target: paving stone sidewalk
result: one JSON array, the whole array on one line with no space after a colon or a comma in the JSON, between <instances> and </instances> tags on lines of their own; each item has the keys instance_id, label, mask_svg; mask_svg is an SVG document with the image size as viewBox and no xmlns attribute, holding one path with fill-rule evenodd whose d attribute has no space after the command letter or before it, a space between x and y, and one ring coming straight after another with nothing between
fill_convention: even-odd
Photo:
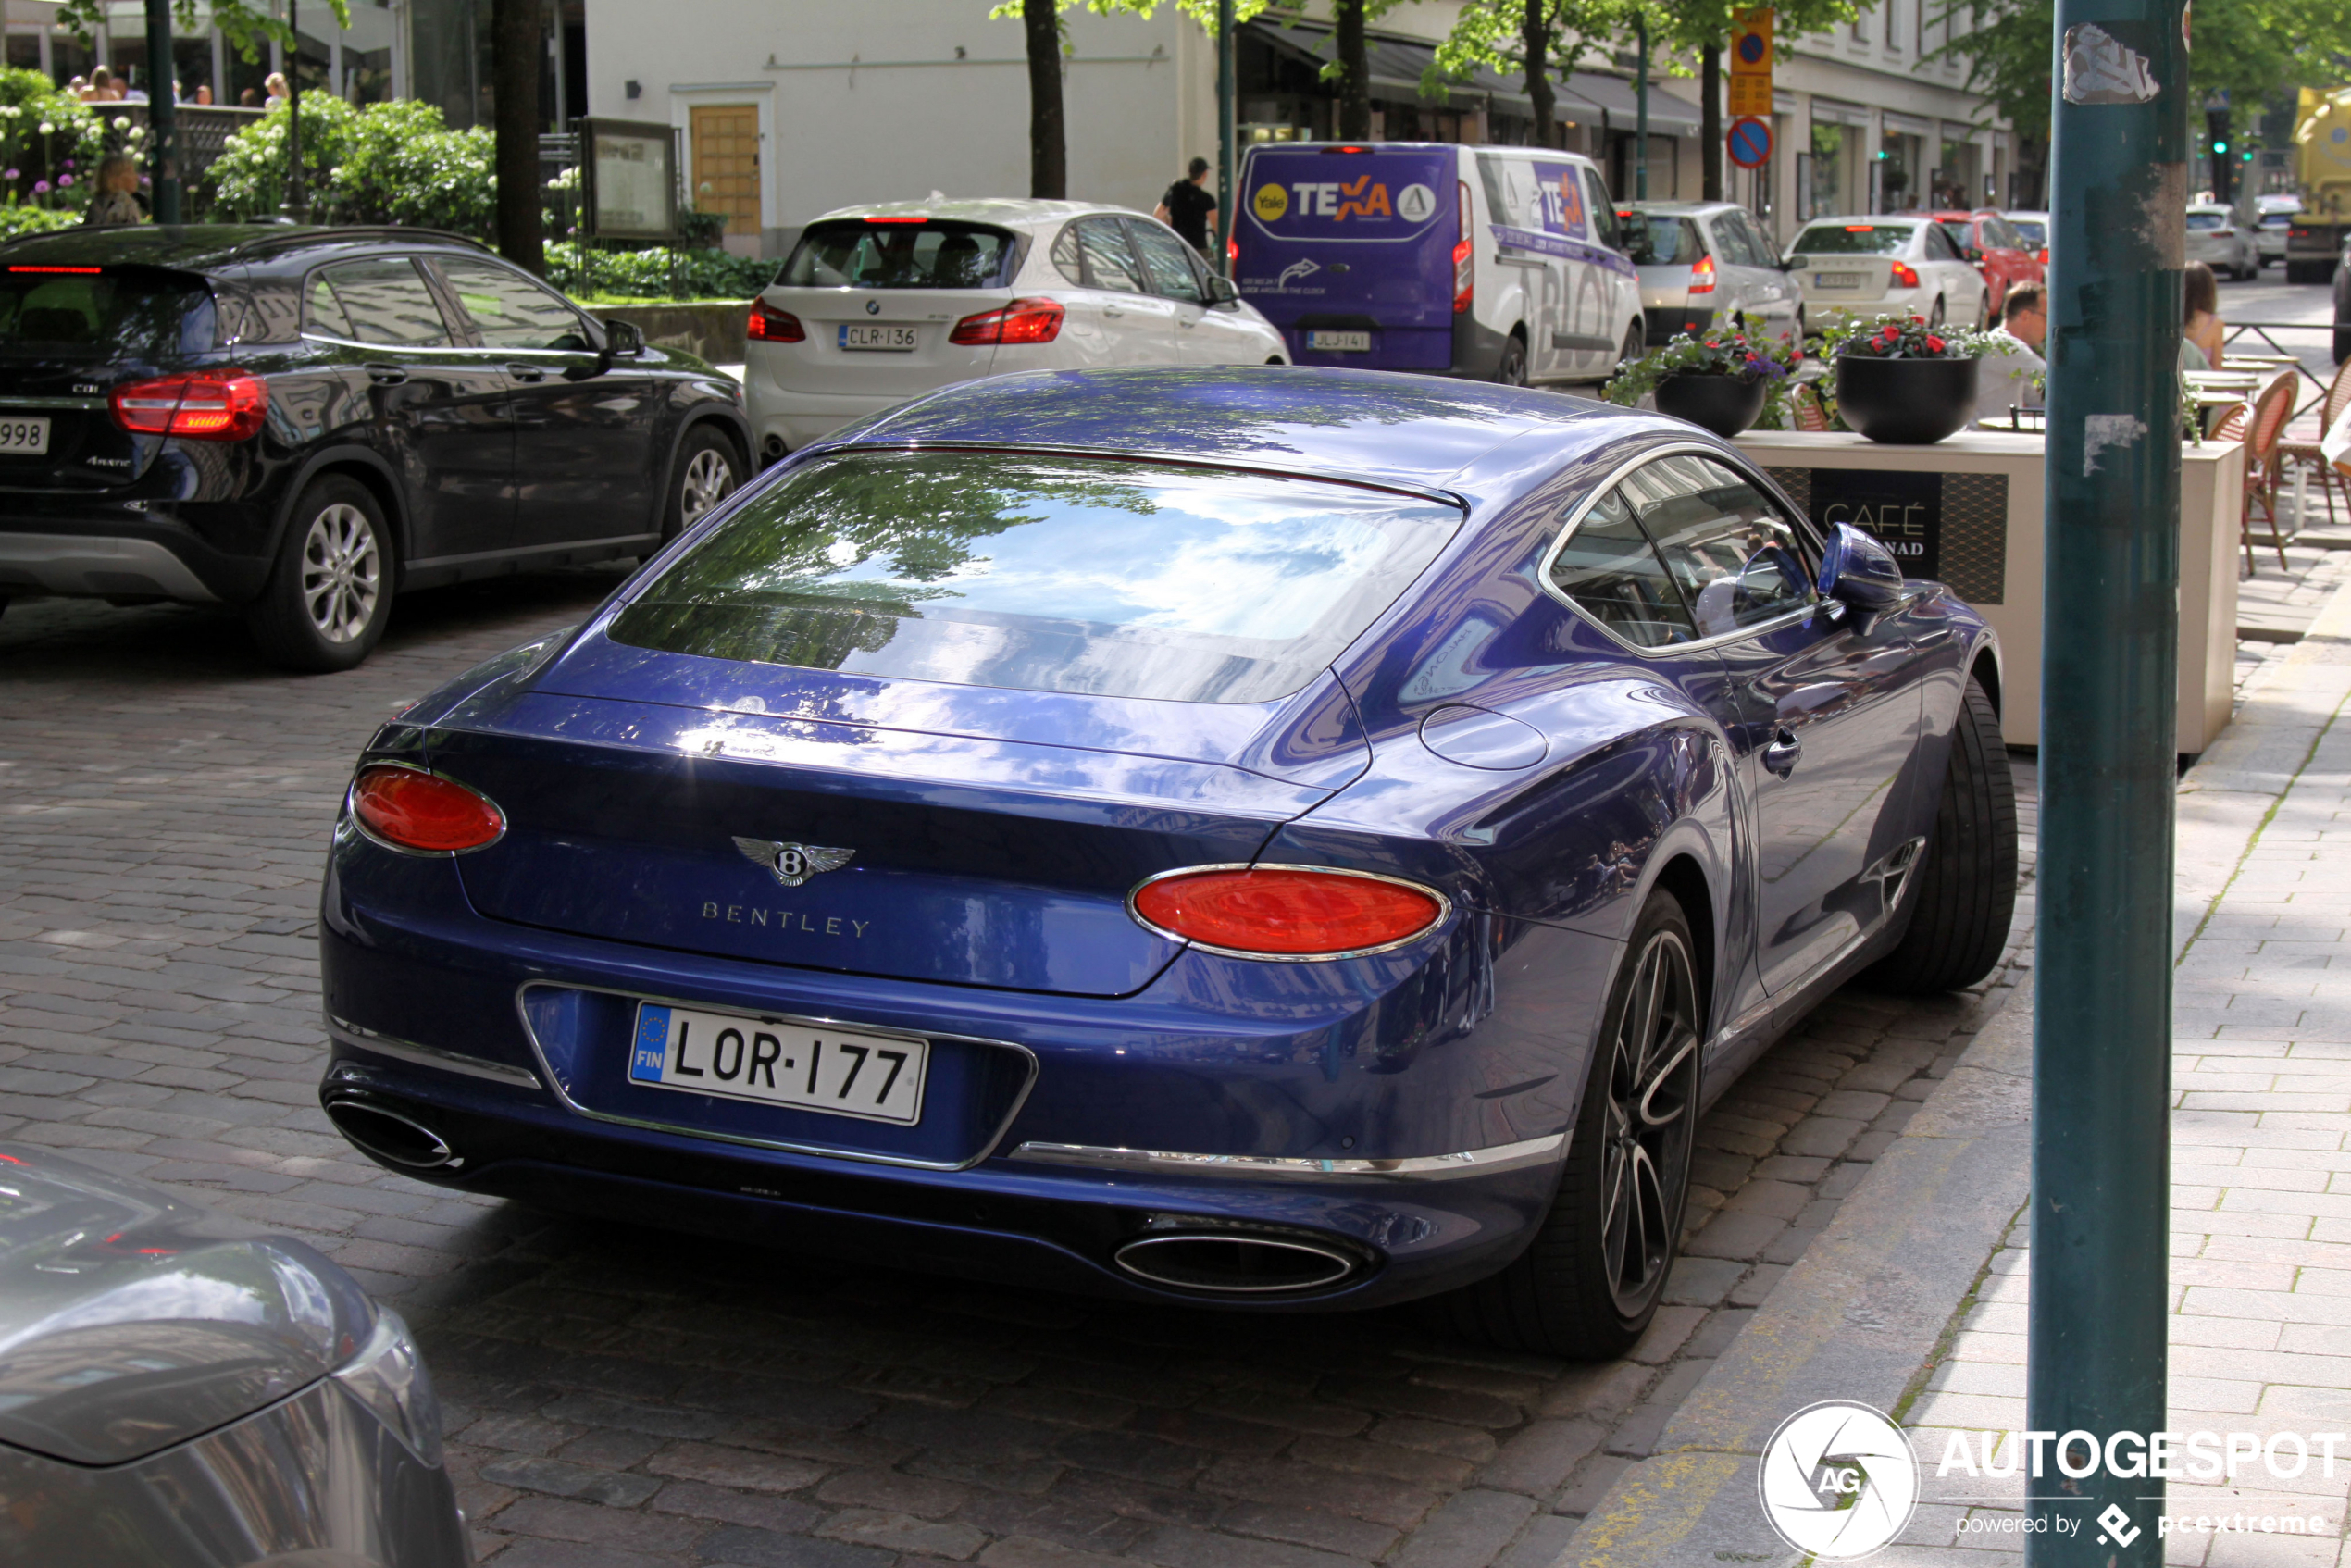
<instances>
[{"instance_id":1,"label":"paving stone sidewalk","mask_svg":"<svg viewBox=\"0 0 2351 1568\"><path fill-rule=\"evenodd\" d=\"M2174 1021L2169 1425L2175 1430L2276 1436L2351 1432L2351 592L2339 593L2295 653L2252 690L2229 737L2183 780ZM1955 1431L2023 1430L2028 1255L2021 1225L1989 1261L1990 1275L1909 1418L1917 1450L1931 1470L1912 1528L1879 1560L1893 1568L1993 1562L2021 1550L2021 1481L1934 1479L1931 1471ZM2351 1444L2339 1437L2331 1475L2315 1455L2300 1477L2282 1481L2256 1462L2230 1483L2174 1479L2168 1486L2168 1563L2350 1568Z\"/></svg>"},{"instance_id":2,"label":"paving stone sidewalk","mask_svg":"<svg viewBox=\"0 0 2351 1568\"><path fill-rule=\"evenodd\" d=\"M1687 1251L1653 1331L1626 1361L1581 1366L1452 1344L1403 1313L1277 1319L1130 1307L764 1252L544 1215L412 1183L354 1156L316 1109L320 1049L312 920L326 836L357 745L381 718L472 662L585 612L616 579L587 569L410 597L384 650L356 673L295 680L255 666L232 621L187 609L19 603L0 626L0 1137L64 1149L310 1238L417 1321L448 1405L451 1452L485 1558L501 1568L641 1568L704 1562L856 1568L974 1561L992 1568L1339 1568L1375 1561L1405 1568L1548 1568L1613 1479L1640 1456L2010 990L2012 966L1970 995L1919 1002L1847 991L1767 1055L1704 1122ZM2011 943L2030 941L2029 883Z\"/></svg>"}]
</instances>

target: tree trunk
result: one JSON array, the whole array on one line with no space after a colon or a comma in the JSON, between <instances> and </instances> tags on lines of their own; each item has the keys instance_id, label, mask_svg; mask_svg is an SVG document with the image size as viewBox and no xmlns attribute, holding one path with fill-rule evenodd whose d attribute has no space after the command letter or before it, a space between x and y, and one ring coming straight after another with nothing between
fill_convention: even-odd
<instances>
[{"instance_id":1,"label":"tree trunk","mask_svg":"<svg viewBox=\"0 0 2351 1568\"><path fill-rule=\"evenodd\" d=\"M493 0L491 75L495 167L497 180L496 224L501 255L535 274L544 274L539 143L541 121L539 87L545 47L544 20L541 0Z\"/></svg>"},{"instance_id":2,"label":"tree trunk","mask_svg":"<svg viewBox=\"0 0 2351 1568\"><path fill-rule=\"evenodd\" d=\"M1711 202L1723 200L1723 178L1724 131L1722 116L1723 79L1721 47L1710 43L1701 51L1701 110L1702 199Z\"/></svg>"},{"instance_id":3,"label":"tree trunk","mask_svg":"<svg viewBox=\"0 0 2351 1568\"><path fill-rule=\"evenodd\" d=\"M1036 199L1066 200L1067 177L1059 12L1059 0L1023 0L1022 14L1025 27L1030 93L1031 196Z\"/></svg>"},{"instance_id":4,"label":"tree trunk","mask_svg":"<svg viewBox=\"0 0 2351 1568\"><path fill-rule=\"evenodd\" d=\"M1536 145L1548 147L1553 144L1555 95L1549 78L1548 0L1524 0L1522 31L1526 88L1533 110L1532 140Z\"/></svg>"},{"instance_id":5,"label":"tree trunk","mask_svg":"<svg viewBox=\"0 0 2351 1568\"><path fill-rule=\"evenodd\" d=\"M1335 38L1338 68L1337 135L1343 141L1367 141L1372 136L1364 0L1334 0Z\"/></svg>"}]
</instances>

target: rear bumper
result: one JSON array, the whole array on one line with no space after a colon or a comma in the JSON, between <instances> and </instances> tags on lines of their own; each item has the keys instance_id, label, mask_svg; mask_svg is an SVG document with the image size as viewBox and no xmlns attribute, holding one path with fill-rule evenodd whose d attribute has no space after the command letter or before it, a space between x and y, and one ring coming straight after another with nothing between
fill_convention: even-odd
<instances>
[{"instance_id":1,"label":"rear bumper","mask_svg":"<svg viewBox=\"0 0 2351 1568\"><path fill-rule=\"evenodd\" d=\"M258 594L268 575L269 511L266 503L106 502L0 495L0 594L37 592L76 596L158 597L192 603L244 604Z\"/></svg>"},{"instance_id":2,"label":"rear bumper","mask_svg":"<svg viewBox=\"0 0 2351 1568\"><path fill-rule=\"evenodd\" d=\"M25 591L71 596L159 596L192 603L215 602L218 597L180 556L157 540L101 536L0 532L0 591Z\"/></svg>"},{"instance_id":3,"label":"rear bumper","mask_svg":"<svg viewBox=\"0 0 2351 1568\"><path fill-rule=\"evenodd\" d=\"M470 911L451 865L398 858L343 834L330 865L319 932L323 988L333 1047L321 1097L372 1104L428 1127L457 1160L403 1174L487 1193L632 1214L650 1225L1141 1300L1225 1300L1150 1284L1121 1270L1114 1254L1151 1227L1250 1227L1342 1251L1361 1265L1330 1287L1245 1300L1256 1307L1354 1308L1439 1292L1504 1267L1539 1227L1556 1185L1596 1023L1581 1005L1606 994L1618 944L1577 932L1464 919L1428 949L1300 976L1188 952L1142 990L1125 999L1047 995L870 977L670 952L494 922ZM1033 1082L968 1120L978 1132L927 1164L900 1158L849 1124L817 1132L779 1114L756 1128L703 1113L702 1097L596 1082L626 1051L633 1022L570 1048L539 1044L519 1006L525 989L586 989L1008 1047L1035 1059ZM936 1104L941 1128L957 1126L957 1101Z\"/></svg>"}]
</instances>

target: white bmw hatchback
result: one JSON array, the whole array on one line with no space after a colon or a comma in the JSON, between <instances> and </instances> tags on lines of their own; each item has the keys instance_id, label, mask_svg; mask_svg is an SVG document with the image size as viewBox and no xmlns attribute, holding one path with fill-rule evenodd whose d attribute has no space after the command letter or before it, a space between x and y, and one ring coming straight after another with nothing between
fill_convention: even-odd
<instances>
[{"instance_id":1,"label":"white bmw hatchback","mask_svg":"<svg viewBox=\"0 0 2351 1568\"><path fill-rule=\"evenodd\" d=\"M1800 232L1787 252L1789 273L1803 293L1808 323L1817 329L1839 309L1868 318L1885 314L1911 314L1933 323L1988 327L1994 323L1994 299L1983 275L1961 256L1942 227L1928 218L1907 216L1816 218Z\"/></svg>"},{"instance_id":2,"label":"white bmw hatchback","mask_svg":"<svg viewBox=\"0 0 2351 1568\"><path fill-rule=\"evenodd\" d=\"M752 305L746 342L745 398L765 460L772 461L860 417L948 384L1014 371L1126 366L1287 363L1283 336L1166 225L1127 209L1086 203L989 199L893 204L832 212L807 226L776 280Z\"/></svg>"}]
</instances>

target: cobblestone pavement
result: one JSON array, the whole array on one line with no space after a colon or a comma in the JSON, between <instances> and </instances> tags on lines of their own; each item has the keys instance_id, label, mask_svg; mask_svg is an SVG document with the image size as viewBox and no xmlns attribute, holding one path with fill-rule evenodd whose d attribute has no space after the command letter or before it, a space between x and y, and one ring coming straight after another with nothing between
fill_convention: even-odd
<instances>
[{"instance_id":1,"label":"cobblestone pavement","mask_svg":"<svg viewBox=\"0 0 2351 1568\"><path fill-rule=\"evenodd\" d=\"M1738 1083L1704 1123L1687 1250L1653 1330L1627 1361L1583 1365L1480 1350L1438 1338L1404 1313L1274 1319L1118 1305L707 1244L450 1196L373 1167L332 1135L314 1099L321 1052L313 940L317 875L352 755L377 722L464 666L585 612L616 579L603 568L447 590L404 600L386 646L359 672L298 679L261 668L231 619L183 608L31 603L0 616L0 1136L64 1149L312 1240L417 1323L447 1407L450 1451L481 1552L500 1568L634 1568L710 1562L765 1568L874 1568L970 1561L993 1568L1335 1568L1373 1560L1407 1568L1547 1568L1610 1482L1653 1437L2006 992L2010 969L1973 994L1916 1002L1850 991L1834 999ZM2030 886L2011 940L2030 938Z\"/></svg>"}]
</instances>

